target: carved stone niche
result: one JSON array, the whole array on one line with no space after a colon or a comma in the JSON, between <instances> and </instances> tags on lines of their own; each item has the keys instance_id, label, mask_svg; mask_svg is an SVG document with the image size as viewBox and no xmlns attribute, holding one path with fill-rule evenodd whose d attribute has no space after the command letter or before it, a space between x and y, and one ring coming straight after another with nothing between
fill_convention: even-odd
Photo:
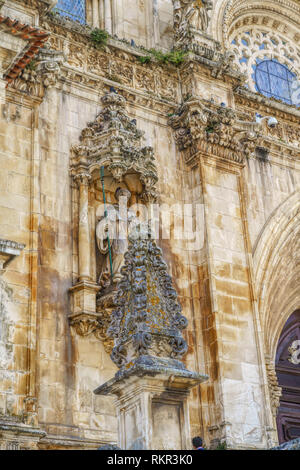
<instances>
[{"instance_id":1,"label":"carved stone niche","mask_svg":"<svg viewBox=\"0 0 300 470\"><path fill-rule=\"evenodd\" d=\"M78 216L78 282L70 290L72 298L72 312L70 320L77 333L83 335L93 334L104 342L105 349L110 353L112 349L112 340L106 336L112 310L115 306L114 297L120 277L120 270L123 258L118 255L120 248L115 241L118 237L113 237L110 243L113 271L113 277L111 277L106 225L109 227L109 234L111 239L111 214L116 214L117 223L116 228L118 235L121 230L122 221L126 212L125 220L133 221L134 217L129 208L131 204L142 204L146 209L157 200L156 184L158 179L152 147L142 147L143 132L137 129L136 119L131 119L126 110L126 100L113 89L101 98L102 109L95 119L82 131L79 144L71 148L71 174L75 183L75 192L74 199L78 199L79 213L74 205L74 221ZM102 183L100 175L102 167L103 171L107 216L104 216L104 200ZM125 198L126 204L122 206L121 196Z\"/></svg>"}]
</instances>

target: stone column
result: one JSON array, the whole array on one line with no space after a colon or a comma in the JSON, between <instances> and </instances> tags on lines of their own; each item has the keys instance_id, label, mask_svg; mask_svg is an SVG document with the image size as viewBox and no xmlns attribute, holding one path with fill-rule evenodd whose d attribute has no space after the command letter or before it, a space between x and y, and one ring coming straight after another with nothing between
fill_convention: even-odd
<instances>
[{"instance_id":1,"label":"stone column","mask_svg":"<svg viewBox=\"0 0 300 470\"><path fill-rule=\"evenodd\" d=\"M88 191L90 178L90 174L82 173L76 176L76 180L79 187L79 221L78 240L79 276L79 281L90 280L90 232L88 214Z\"/></svg>"},{"instance_id":2,"label":"stone column","mask_svg":"<svg viewBox=\"0 0 300 470\"><path fill-rule=\"evenodd\" d=\"M105 21L104 4L104 0L98 0L99 2L99 27L102 29L106 28L105 27Z\"/></svg>"},{"instance_id":3,"label":"stone column","mask_svg":"<svg viewBox=\"0 0 300 470\"><path fill-rule=\"evenodd\" d=\"M107 32L111 34L112 32L112 15L111 4L111 0L104 0L105 19L105 29Z\"/></svg>"},{"instance_id":4,"label":"stone column","mask_svg":"<svg viewBox=\"0 0 300 470\"><path fill-rule=\"evenodd\" d=\"M92 0L92 24L94 28L99 28L99 0Z\"/></svg>"},{"instance_id":5,"label":"stone column","mask_svg":"<svg viewBox=\"0 0 300 470\"><path fill-rule=\"evenodd\" d=\"M71 295L71 313L69 316L70 324L75 327L76 333L85 336L91 334L97 327L97 321L98 315L96 311L96 297L100 287L96 283L91 280L91 237L88 213L89 182L91 178L88 173L78 173L74 178L78 185L79 189L79 212L78 235L78 274L79 280L69 291Z\"/></svg>"}]
</instances>

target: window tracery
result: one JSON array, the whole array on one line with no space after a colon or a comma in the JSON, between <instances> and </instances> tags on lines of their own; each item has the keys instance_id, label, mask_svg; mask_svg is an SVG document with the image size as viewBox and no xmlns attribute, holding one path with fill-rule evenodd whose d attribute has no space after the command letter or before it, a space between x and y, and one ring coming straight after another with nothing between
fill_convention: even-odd
<instances>
[{"instance_id":1,"label":"window tracery","mask_svg":"<svg viewBox=\"0 0 300 470\"><path fill-rule=\"evenodd\" d=\"M235 55L235 61L241 71L248 76L247 85L252 91L258 92L268 97L273 97L281 100L289 104L300 105L300 85L299 81L300 59L300 51L293 43L276 32L272 31L253 29L249 28L235 33L229 40L230 46Z\"/></svg>"}]
</instances>

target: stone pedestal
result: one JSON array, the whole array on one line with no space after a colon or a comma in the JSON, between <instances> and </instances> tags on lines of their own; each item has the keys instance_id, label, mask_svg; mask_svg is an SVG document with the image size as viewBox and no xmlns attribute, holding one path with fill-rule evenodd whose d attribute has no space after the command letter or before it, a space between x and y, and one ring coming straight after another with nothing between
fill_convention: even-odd
<instances>
[{"instance_id":1,"label":"stone pedestal","mask_svg":"<svg viewBox=\"0 0 300 470\"><path fill-rule=\"evenodd\" d=\"M182 450L190 448L191 442L188 405L187 400L191 388L206 380L207 376L194 373L183 368L179 369L172 367L172 362L168 365L161 360L154 365L148 366L146 359L144 364L138 364L127 375L125 371L94 391L97 394L112 394L116 396L116 407L118 419L118 436L120 449L135 450Z\"/></svg>"},{"instance_id":2,"label":"stone pedestal","mask_svg":"<svg viewBox=\"0 0 300 470\"><path fill-rule=\"evenodd\" d=\"M83 281L70 288L70 292L72 296L72 311L74 315L83 314L96 314L96 295L100 289L99 285L95 284L94 282Z\"/></svg>"}]
</instances>

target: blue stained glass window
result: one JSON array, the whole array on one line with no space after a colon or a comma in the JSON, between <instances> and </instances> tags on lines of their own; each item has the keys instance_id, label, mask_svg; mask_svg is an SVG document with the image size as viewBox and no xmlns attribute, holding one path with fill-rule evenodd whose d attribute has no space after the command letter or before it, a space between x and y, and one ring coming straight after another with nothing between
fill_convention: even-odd
<instances>
[{"instance_id":1,"label":"blue stained glass window","mask_svg":"<svg viewBox=\"0 0 300 470\"><path fill-rule=\"evenodd\" d=\"M87 21L85 21L86 16L85 7L85 0L58 0L55 9L60 15L67 17L71 19L79 22L83 24Z\"/></svg>"},{"instance_id":2,"label":"blue stained glass window","mask_svg":"<svg viewBox=\"0 0 300 470\"><path fill-rule=\"evenodd\" d=\"M255 79L257 92L258 91L268 97L274 97L283 101L289 104L292 104L292 83L296 76L285 66L274 59L271 60L265 60L257 64L255 70Z\"/></svg>"}]
</instances>

